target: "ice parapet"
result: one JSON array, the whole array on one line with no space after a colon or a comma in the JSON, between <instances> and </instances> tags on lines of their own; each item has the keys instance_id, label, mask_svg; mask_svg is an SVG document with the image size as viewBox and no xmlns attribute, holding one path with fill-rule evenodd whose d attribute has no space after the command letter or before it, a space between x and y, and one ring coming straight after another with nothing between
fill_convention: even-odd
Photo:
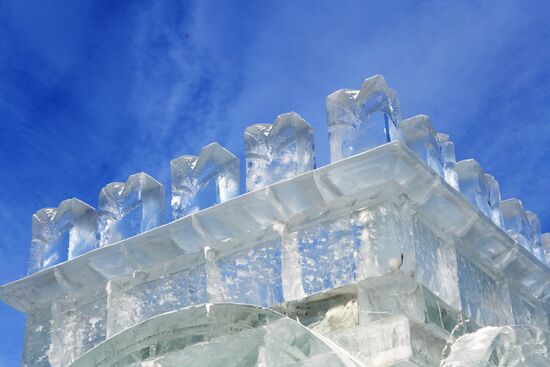
<instances>
[{"instance_id":1,"label":"ice parapet","mask_svg":"<svg viewBox=\"0 0 550 367\"><path fill-rule=\"evenodd\" d=\"M458 175L460 192L468 201L488 217L491 218L492 214L491 208L489 202L489 188L486 181L484 173L478 162L472 159L458 161L454 167L454 168Z\"/></svg>"},{"instance_id":2,"label":"ice parapet","mask_svg":"<svg viewBox=\"0 0 550 367\"><path fill-rule=\"evenodd\" d=\"M171 199L172 215L176 219L211 206L231 199L239 194L239 159L217 143L213 143L202 148L200 156L185 155L170 161L172 195Z\"/></svg>"},{"instance_id":3,"label":"ice parapet","mask_svg":"<svg viewBox=\"0 0 550 367\"><path fill-rule=\"evenodd\" d=\"M99 195L98 220L99 246L102 247L157 227L164 222L164 206L165 194L163 185L145 173L141 172L130 176L126 183L118 182L111 183L102 188Z\"/></svg>"},{"instance_id":4,"label":"ice parapet","mask_svg":"<svg viewBox=\"0 0 550 367\"><path fill-rule=\"evenodd\" d=\"M488 186L489 192L489 203L491 210L491 218L494 223L500 227L504 229L504 223L502 213L500 206L501 200L500 189L498 181L493 176L489 174L485 174L485 178Z\"/></svg>"},{"instance_id":5,"label":"ice parapet","mask_svg":"<svg viewBox=\"0 0 550 367\"><path fill-rule=\"evenodd\" d=\"M75 198L62 201L57 208L45 208L38 211L32 216L32 237L28 273L30 274L75 257L96 248L96 227L97 215L96 210L87 204Z\"/></svg>"},{"instance_id":6,"label":"ice parapet","mask_svg":"<svg viewBox=\"0 0 550 367\"><path fill-rule=\"evenodd\" d=\"M473 333L462 336L452 344L449 355L441 363L441 367L544 367L550 365L550 357L548 353L548 335L537 328L507 326L505 327L487 327L480 329Z\"/></svg>"},{"instance_id":7,"label":"ice parapet","mask_svg":"<svg viewBox=\"0 0 550 367\"><path fill-rule=\"evenodd\" d=\"M395 91L389 89L383 75L376 75L365 80L360 90L341 89L329 95L326 100L328 131L329 131L330 161L334 162L397 139L397 127L400 121L400 114L399 103Z\"/></svg>"},{"instance_id":8,"label":"ice parapet","mask_svg":"<svg viewBox=\"0 0 550 367\"><path fill-rule=\"evenodd\" d=\"M418 115L402 121L398 126L399 139L404 142L407 147L417 154L420 158L426 162L428 166L438 173L441 177L445 177L445 175L441 158L440 148L436 136L436 132L434 131L429 117L425 115Z\"/></svg>"},{"instance_id":9,"label":"ice parapet","mask_svg":"<svg viewBox=\"0 0 550 367\"><path fill-rule=\"evenodd\" d=\"M501 207L506 231L513 239L530 252L533 252L533 245L531 237L531 230L528 219L524 210L522 202L519 199L513 198L512 199L508 199L501 202Z\"/></svg>"},{"instance_id":10,"label":"ice parapet","mask_svg":"<svg viewBox=\"0 0 550 367\"><path fill-rule=\"evenodd\" d=\"M444 170L444 175L446 182L456 190L459 191L458 176L456 172L453 167L456 162L455 151L454 143L450 139L449 135L441 133L437 133L436 138L439 144L440 154Z\"/></svg>"},{"instance_id":11,"label":"ice parapet","mask_svg":"<svg viewBox=\"0 0 550 367\"><path fill-rule=\"evenodd\" d=\"M257 124L247 127L244 134L246 153L246 185L247 191L252 191L266 185L292 177L311 170L315 168L314 141L313 129L301 116L294 112L289 112L278 116L273 124Z\"/></svg>"}]
</instances>

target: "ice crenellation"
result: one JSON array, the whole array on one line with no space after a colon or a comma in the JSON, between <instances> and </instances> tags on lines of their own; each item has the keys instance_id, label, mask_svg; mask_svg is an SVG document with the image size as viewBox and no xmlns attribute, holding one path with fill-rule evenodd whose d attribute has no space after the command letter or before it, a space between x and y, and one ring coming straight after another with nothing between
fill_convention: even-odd
<instances>
[{"instance_id":1,"label":"ice crenellation","mask_svg":"<svg viewBox=\"0 0 550 367\"><path fill-rule=\"evenodd\" d=\"M366 79L359 90L342 89L327 96L326 105L331 164L316 169L313 127L295 111L277 116L273 124L254 124L244 130L246 193L240 194L240 159L215 142L204 147L198 156L185 155L170 161L172 222L166 220L164 186L144 172L131 175L126 182L113 182L100 189L98 211L77 199L64 200L57 208L43 208L33 215L29 276L0 287L0 299L27 314L24 366L264 366L547 366L550 359L550 233L541 234L540 219L517 199L501 200L499 182L472 159L456 161L454 144L448 135L436 132L429 117L424 114L401 120L398 97L380 74Z\"/></svg>"},{"instance_id":2,"label":"ice crenellation","mask_svg":"<svg viewBox=\"0 0 550 367\"><path fill-rule=\"evenodd\" d=\"M499 183L493 176L485 173L479 163L472 159L456 162L454 145L447 134L436 133L428 115L418 115L401 121L399 103L395 91L389 89L383 76L377 75L365 80L360 90L342 89L328 96L326 101L331 161L336 161L362 152L391 141L400 140L452 187L456 189L473 205L543 262L545 251L542 244L539 221L535 213L524 210L520 200L513 198L501 203ZM244 134L246 153L246 190L250 191L315 169L313 128L296 112L279 115L273 124L258 124L247 127ZM77 254L113 243L154 228L164 223L164 187L144 172L129 177L127 183L111 183L100 190L98 215L90 211L87 215L98 220L97 244L87 243ZM233 198L239 195L239 159L216 143L203 147L200 156L185 155L171 161L171 202L173 220ZM29 274L71 258L65 254L71 246L68 237L58 238L74 226L68 226L64 229L53 229L59 225L54 221L48 220L48 226L39 218L55 208L45 208L35 213L34 217L37 224L33 226L32 262L29 267ZM53 231L59 232L55 239L45 233ZM141 189L139 182L144 181L150 182Z\"/></svg>"}]
</instances>

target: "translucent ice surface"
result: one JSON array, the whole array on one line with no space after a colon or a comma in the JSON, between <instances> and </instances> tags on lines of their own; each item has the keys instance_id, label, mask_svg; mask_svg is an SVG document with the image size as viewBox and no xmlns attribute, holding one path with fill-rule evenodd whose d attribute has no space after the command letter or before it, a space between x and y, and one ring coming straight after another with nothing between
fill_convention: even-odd
<instances>
[{"instance_id":1,"label":"translucent ice surface","mask_svg":"<svg viewBox=\"0 0 550 367\"><path fill-rule=\"evenodd\" d=\"M483 170L477 161L471 159L458 161L454 167L454 168L458 175L460 192L470 203L476 207L483 213L490 218L492 217L492 211L489 202L489 188L487 184Z\"/></svg>"},{"instance_id":2,"label":"translucent ice surface","mask_svg":"<svg viewBox=\"0 0 550 367\"><path fill-rule=\"evenodd\" d=\"M396 139L397 129L400 119L399 103L395 92L388 88L383 75L375 75L365 80L360 90L341 89L329 95L326 100L328 131L329 129L330 160L334 162L370 149Z\"/></svg>"},{"instance_id":3,"label":"translucent ice surface","mask_svg":"<svg viewBox=\"0 0 550 367\"><path fill-rule=\"evenodd\" d=\"M538 259L544 263L546 263L544 253L544 249L542 243L541 225L537 215L533 212L529 211L525 211L528 220L531 233L531 239L533 247L533 253Z\"/></svg>"},{"instance_id":4,"label":"translucent ice surface","mask_svg":"<svg viewBox=\"0 0 550 367\"><path fill-rule=\"evenodd\" d=\"M501 200L499 183L493 176L489 174L485 174L485 178L489 189L489 204L491 208L491 218L494 223L500 227L504 229L504 223L502 213L500 206Z\"/></svg>"},{"instance_id":5,"label":"translucent ice surface","mask_svg":"<svg viewBox=\"0 0 550 367\"><path fill-rule=\"evenodd\" d=\"M28 273L33 273L77 256L91 250L96 247L96 228L97 214L95 209L80 200L73 198L61 202L57 208L45 208L38 211L32 216L32 237Z\"/></svg>"},{"instance_id":6,"label":"translucent ice surface","mask_svg":"<svg viewBox=\"0 0 550 367\"><path fill-rule=\"evenodd\" d=\"M431 121L429 117L425 115L418 115L402 121L398 126L399 139L404 142L406 146L414 152L432 168L436 172L441 176L445 177L441 156L439 145L436 137L436 133L432 127Z\"/></svg>"},{"instance_id":7,"label":"translucent ice surface","mask_svg":"<svg viewBox=\"0 0 550 367\"><path fill-rule=\"evenodd\" d=\"M171 202L173 219L176 219L235 197L239 194L239 159L217 143L213 143L202 148L200 156L185 155L171 161L171 183L172 193Z\"/></svg>"},{"instance_id":8,"label":"translucent ice surface","mask_svg":"<svg viewBox=\"0 0 550 367\"><path fill-rule=\"evenodd\" d=\"M441 159L443 164L444 170L445 179L448 184L458 191L459 190L458 177L456 171L452 168L456 162L455 151L454 143L450 139L449 135L440 133L437 133L436 136L439 146Z\"/></svg>"},{"instance_id":9,"label":"translucent ice surface","mask_svg":"<svg viewBox=\"0 0 550 367\"><path fill-rule=\"evenodd\" d=\"M315 168L314 142L313 129L301 116L294 112L289 112L278 116L273 124L257 124L247 127L244 134L246 153L246 185L247 191L252 191L266 185L279 181L287 179Z\"/></svg>"},{"instance_id":10,"label":"translucent ice surface","mask_svg":"<svg viewBox=\"0 0 550 367\"><path fill-rule=\"evenodd\" d=\"M101 190L99 196L98 219L99 246L102 247L146 231L161 225L164 220L164 207L165 195L163 185L145 173L141 172L130 176L126 183L114 182L107 185Z\"/></svg>"},{"instance_id":11,"label":"translucent ice surface","mask_svg":"<svg viewBox=\"0 0 550 367\"><path fill-rule=\"evenodd\" d=\"M533 252L533 243L531 237L531 228L526 214L524 210L522 202L519 199L514 198L508 199L501 202L501 206L505 228L508 234L522 246L530 252Z\"/></svg>"},{"instance_id":12,"label":"translucent ice surface","mask_svg":"<svg viewBox=\"0 0 550 367\"><path fill-rule=\"evenodd\" d=\"M550 365L550 357L548 353L548 341L549 335L537 328L510 326L504 327L487 327L480 329L473 333L462 336L453 343L449 354L441 363L440 367L544 367Z\"/></svg>"}]
</instances>

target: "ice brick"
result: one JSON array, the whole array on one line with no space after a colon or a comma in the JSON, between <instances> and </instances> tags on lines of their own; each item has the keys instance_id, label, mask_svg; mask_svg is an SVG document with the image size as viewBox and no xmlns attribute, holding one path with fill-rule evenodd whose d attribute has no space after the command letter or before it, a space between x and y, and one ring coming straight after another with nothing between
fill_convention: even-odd
<instances>
[{"instance_id":1,"label":"ice brick","mask_svg":"<svg viewBox=\"0 0 550 367\"><path fill-rule=\"evenodd\" d=\"M527 219L528 219L529 225L531 232L531 238L533 249L533 253L541 262L546 263L542 241L541 228L540 222L537 215L533 212L529 211L525 211Z\"/></svg>"},{"instance_id":2,"label":"ice brick","mask_svg":"<svg viewBox=\"0 0 550 367\"><path fill-rule=\"evenodd\" d=\"M501 201L500 188L498 181L493 176L489 174L485 174L485 178L488 186L489 192L489 203L491 210L491 218L494 223L499 227L504 229L504 223L502 213L500 206Z\"/></svg>"},{"instance_id":3,"label":"ice brick","mask_svg":"<svg viewBox=\"0 0 550 367\"><path fill-rule=\"evenodd\" d=\"M101 190L99 196L98 219L99 246L102 247L136 235L161 225L164 221L164 204L165 198L164 187L157 181L145 173L141 172L130 176L126 183L114 182L107 185Z\"/></svg>"},{"instance_id":4,"label":"ice brick","mask_svg":"<svg viewBox=\"0 0 550 367\"><path fill-rule=\"evenodd\" d=\"M400 272L394 272L380 276L357 282L358 296L359 318L361 324L365 325L390 316L402 314L420 324L430 324L450 333L458 322L459 309L451 307L415 279Z\"/></svg>"},{"instance_id":5,"label":"ice brick","mask_svg":"<svg viewBox=\"0 0 550 367\"><path fill-rule=\"evenodd\" d=\"M130 327L142 321L163 313L180 309L189 306L203 303L208 301L206 290L206 279L204 266L196 265L195 267L167 274L159 278L152 276L145 272L138 273L131 276L112 280L108 285L108 301L107 336L109 337ZM149 281L149 277L154 278Z\"/></svg>"},{"instance_id":6,"label":"ice brick","mask_svg":"<svg viewBox=\"0 0 550 367\"><path fill-rule=\"evenodd\" d=\"M472 159L458 161L454 167L454 168L458 175L460 192L473 206L477 208L488 217L491 218L491 208L489 202L489 188L486 181L484 172L478 162Z\"/></svg>"},{"instance_id":7,"label":"ice brick","mask_svg":"<svg viewBox=\"0 0 550 367\"><path fill-rule=\"evenodd\" d=\"M283 302L283 297L281 271L281 244L280 240L274 240L269 242L241 252L221 258L217 262L217 266L219 270L220 278L224 288L223 293L224 297L221 301L269 306Z\"/></svg>"},{"instance_id":8,"label":"ice brick","mask_svg":"<svg viewBox=\"0 0 550 367\"><path fill-rule=\"evenodd\" d=\"M333 220L316 225L299 232L297 237L301 268L302 284L305 294L313 294L331 288L345 285L358 279L360 262L359 253L361 242L360 236L361 228L351 216L341 219Z\"/></svg>"},{"instance_id":9,"label":"ice brick","mask_svg":"<svg viewBox=\"0 0 550 367\"><path fill-rule=\"evenodd\" d=\"M330 161L334 162L397 139L397 126L400 120L400 114L399 103L395 92L388 88L383 75L375 75L365 80L360 90L341 89L331 94L326 98L327 119L329 135L330 155Z\"/></svg>"},{"instance_id":10,"label":"ice brick","mask_svg":"<svg viewBox=\"0 0 550 367\"><path fill-rule=\"evenodd\" d=\"M313 129L301 116L294 112L278 115L273 124L257 124L247 127L244 134L246 153L246 186L248 192L272 183L287 179L315 168L314 140Z\"/></svg>"},{"instance_id":11,"label":"ice brick","mask_svg":"<svg viewBox=\"0 0 550 367\"><path fill-rule=\"evenodd\" d=\"M544 330L549 330L549 325L548 314L538 301L530 297L523 295L518 289L511 289L511 302L514 320L514 324L517 325L537 327Z\"/></svg>"},{"instance_id":12,"label":"ice brick","mask_svg":"<svg viewBox=\"0 0 550 367\"><path fill-rule=\"evenodd\" d=\"M436 136L439 146L441 159L443 164L446 182L456 190L459 191L458 176L456 172L453 167L456 162L455 151L454 143L450 139L449 135L441 133L437 133Z\"/></svg>"},{"instance_id":13,"label":"ice brick","mask_svg":"<svg viewBox=\"0 0 550 367\"><path fill-rule=\"evenodd\" d=\"M403 315L396 315L373 321L367 325L363 325L329 334L328 336L366 366L437 366L442 352L445 346L446 334L442 332L438 333L431 330L422 325L415 322Z\"/></svg>"},{"instance_id":14,"label":"ice brick","mask_svg":"<svg viewBox=\"0 0 550 367\"><path fill-rule=\"evenodd\" d=\"M509 325L513 324L513 320L511 303L509 290L505 284L498 280L494 279L478 266L459 254L458 259L458 276L461 298L462 310L465 318L480 326L496 326Z\"/></svg>"},{"instance_id":15,"label":"ice brick","mask_svg":"<svg viewBox=\"0 0 550 367\"><path fill-rule=\"evenodd\" d=\"M68 309L66 304L58 303L54 303L52 307L52 318L51 323L52 327L51 340L51 344L49 350L49 359L51 366L57 366L61 367L70 365L73 362L81 355L106 339L107 308L106 298L102 296L99 300L85 304L76 304Z\"/></svg>"},{"instance_id":16,"label":"ice brick","mask_svg":"<svg viewBox=\"0 0 550 367\"><path fill-rule=\"evenodd\" d=\"M519 199L514 198L508 199L501 202L501 206L505 228L507 233L517 242L531 253L533 252L533 243L531 237L531 230L527 216L524 210L522 202Z\"/></svg>"},{"instance_id":17,"label":"ice brick","mask_svg":"<svg viewBox=\"0 0 550 367\"><path fill-rule=\"evenodd\" d=\"M429 117L425 115L418 115L411 118L406 119L400 122L398 126L398 134L401 141L418 156L427 163L428 166L430 167L442 177L445 177L441 156L440 148L436 137L436 133L433 128Z\"/></svg>"},{"instance_id":18,"label":"ice brick","mask_svg":"<svg viewBox=\"0 0 550 367\"><path fill-rule=\"evenodd\" d=\"M235 197L239 194L239 159L217 143L213 143L202 148L200 156L185 155L171 161L170 165L171 171L171 183L172 195L171 199L172 217L176 219Z\"/></svg>"},{"instance_id":19,"label":"ice brick","mask_svg":"<svg viewBox=\"0 0 550 367\"><path fill-rule=\"evenodd\" d=\"M45 208L38 211L32 216L32 237L28 272L30 274L70 259L96 248L96 231L97 213L92 207L77 199L73 198L61 202L57 208Z\"/></svg>"}]
</instances>

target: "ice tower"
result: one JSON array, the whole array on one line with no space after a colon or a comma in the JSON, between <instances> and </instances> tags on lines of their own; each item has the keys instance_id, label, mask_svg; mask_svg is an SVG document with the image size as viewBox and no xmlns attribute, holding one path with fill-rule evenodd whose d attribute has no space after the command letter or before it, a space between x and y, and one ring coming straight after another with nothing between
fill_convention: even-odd
<instances>
[{"instance_id":1,"label":"ice tower","mask_svg":"<svg viewBox=\"0 0 550 367\"><path fill-rule=\"evenodd\" d=\"M501 200L498 182L473 159L456 162L453 142L448 135L436 132L429 117L421 114L401 121L396 94L379 74L366 80L360 90L341 89L326 98L331 164L315 169L313 128L295 112L279 115L273 124L253 124L245 130L246 193L239 195L239 159L216 143L205 146L199 156L182 156L171 161L171 201L173 220L165 224L166 199L163 185L143 172L132 176L124 183L111 183L100 191L98 211L74 198L63 202L56 208L43 209L34 214L29 276L0 287L0 299L27 315L23 366L55 367L124 366L131 367L236 366L345 366L350 367L421 366L467 367L474 366L549 366L550 259L550 234L541 234L539 219L516 199Z\"/></svg>"}]
</instances>

